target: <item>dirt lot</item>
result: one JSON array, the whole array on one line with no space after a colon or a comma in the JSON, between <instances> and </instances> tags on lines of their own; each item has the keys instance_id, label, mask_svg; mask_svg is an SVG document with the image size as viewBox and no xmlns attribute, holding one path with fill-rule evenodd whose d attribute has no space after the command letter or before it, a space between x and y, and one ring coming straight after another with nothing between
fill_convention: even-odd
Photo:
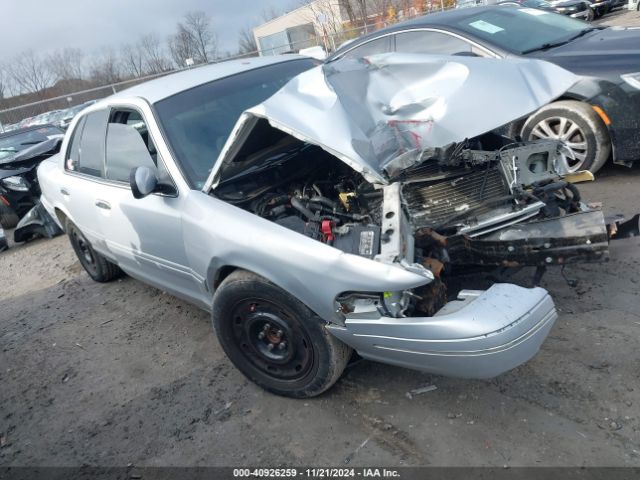
<instances>
[{"instance_id":1,"label":"dirt lot","mask_svg":"<svg viewBox=\"0 0 640 480\"><path fill-rule=\"evenodd\" d=\"M576 289L568 286L557 270L549 273L542 284L554 294L561 316L539 354L530 363L491 381L472 381L444 378L363 361L351 366L333 390L319 398L302 402L272 396L250 383L227 361L213 334L207 314L179 300L127 277L112 284L96 284L82 271L65 237L15 247L0 255L3 282L0 291L0 465L283 465L533 465L640 465L640 295L640 240L629 240L609 264L572 267L566 272L580 281ZM605 203L605 212L632 215L639 207L640 168L608 167L595 183L583 187L584 197ZM437 390L408 398L408 390L436 384Z\"/></svg>"}]
</instances>

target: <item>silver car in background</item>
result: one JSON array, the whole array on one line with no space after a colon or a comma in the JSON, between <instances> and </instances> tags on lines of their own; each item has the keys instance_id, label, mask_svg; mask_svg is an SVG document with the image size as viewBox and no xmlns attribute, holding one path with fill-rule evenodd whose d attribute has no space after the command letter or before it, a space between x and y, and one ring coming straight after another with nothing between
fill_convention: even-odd
<instances>
[{"instance_id":1,"label":"silver car in background","mask_svg":"<svg viewBox=\"0 0 640 480\"><path fill-rule=\"evenodd\" d=\"M460 57L391 56L317 66L309 59L293 56L259 58L221 63L171 75L114 95L84 110L71 124L59 155L38 167L43 204L66 231L83 267L94 280L104 282L126 273L210 311L217 336L230 359L249 379L277 394L299 397L319 395L338 379L355 349L364 358L445 375L484 379L508 371L534 356L558 317L552 299L544 289L496 283L487 290L447 291L448 271L466 264L505 266L526 265L543 266L606 258L608 239L601 213L584 206L568 177L562 177L563 147L553 140L518 145L488 131L533 110L559 95L574 82L572 74L545 62L520 60L512 62Z\"/></svg>"}]
</instances>

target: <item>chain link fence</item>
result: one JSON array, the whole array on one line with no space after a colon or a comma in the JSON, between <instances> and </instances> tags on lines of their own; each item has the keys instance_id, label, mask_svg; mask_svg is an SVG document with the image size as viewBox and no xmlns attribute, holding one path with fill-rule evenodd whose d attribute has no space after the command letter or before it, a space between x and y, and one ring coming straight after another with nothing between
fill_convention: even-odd
<instances>
[{"instance_id":1,"label":"chain link fence","mask_svg":"<svg viewBox=\"0 0 640 480\"><path fill-rule=\"evenodd\" d=\"M74 92L39 101L24 104L0 110L0 133L28 125L30 120L39 115L78 106L90 101L98 100L140 83L169 74L192 68L197 68L203 65L197 65L192 67L177 68L160 73L126 80L111 84ZM321 47L328 54L334 51L347 41L353 40L364 34L371 33L394 22L378 21L357 27L344 29L335 33L326 33L316 35L298 42L292 42L282 46L287 53L296 53L300 50L316 46ZM415 11L410 14L399 17L397 21L408 19L454 7L443 0L433 0L426 11L419 12ZM259 56L261 51L255 51L215 60L209 63L217 63L222 61ZM44 118L37 121L42 122Z\"/></svg>"},{"instance_id":2,"label":"chain link fence","mask_svg":"<svg viewBox=\"0 0 640 480\"><path fill-rule=\"evenodd\" d=\"M173 72L172 70L158 74L145 76L119 82L108 85L75 92L43 100L9 108L0 111L0 133L17 128L21 122L48 112L53 112L57 110L62 110L81 105L85 103L103 98L135 85Z\"/></svg>"}]
</instances>

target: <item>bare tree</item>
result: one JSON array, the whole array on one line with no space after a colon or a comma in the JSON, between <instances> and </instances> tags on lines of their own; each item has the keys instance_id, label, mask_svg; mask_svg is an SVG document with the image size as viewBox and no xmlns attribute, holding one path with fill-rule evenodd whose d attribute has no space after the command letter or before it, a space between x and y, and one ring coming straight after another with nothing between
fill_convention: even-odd
<instances>
[{"instance_id":1,"label":"bare tree","mask_svg":"<svg viewBox=\"0 0 640 480\"><path fill-rule=\"evenodd\" d=\"M211 19L207 14L201 11L187 13L184 20L184 27L190 34L196 54L195 61L199 63L207 63L215 58L217 54L218 44L217 37L211 27Z\"/></svg>"},{"instance_id":2,"label":"bare tree","mask_svg":"<svg viewBox=\"0 0 640 480\"><path fill-rule=\"evenodd\" d=\"M120 56L122 63L122 68L125 75L132 77L142 77L145 73L144 54L139 43L127 44L122 47L120 52Z\"/></svg>"},{"instance_id":3,"label":"bare tree","mask_svg":"<svg viewBox=\"0 0 640 480\"><path fill-rule=\"evenodd\" d=\"M122 79L122 66L120 60L112 48L105 48L95 57L94 57L90 66L90 76L93 81L100 85L107 85L118 82Z\"/></svg>"},{"instance_id":4,"label":"bare tree","mask_svg":"<svg viewBox=\"0 0 640 480\"><path fill-rule=\"evenodd\" d=\"M47 66L47 62L32 50L27 50L14 58L11 62L8 72L14 84L19 92L30 93L40 92L51 85L55 79L55 76Z\"/></svg>"},{"instance_id":5,"label":"bare tree","mask_svg":"<svg viewBox=\"0 0 640 480\"><path fill-rule=\"evenodd\" d=\"M242 54L253 53L257 52L258 48L255 39L252 28L247 26L239 31L238 44L239 48L238 53Z\"/></svg>"},{"instance_id":6,"label":"bare tree","mask_svg":"<svg viewBox=\"0 0 640 480\"><path fill-rule=\"evenodd\" d=\"M389 10L392 6L392 0L368 0L369 8L369 12L379 16L385 18L389 15Z\"/></svg>"},{"instance_id":7,"label":"bare tree","mask_svg":"<svg viewBox=\"0 0 640 480\"><path fill-rule=\"evenodd\" d=\"M168 37L168 46L171 57L177 67L181 68L185 66L185 61L188 59L195 59L195 50L189 32L180 24L178 24L177 32L174 34Z\"/></svg>"},{"instance_id":8,"label":"bare tree","mask_svg":"<svg viewBox=\"0 0 640 480\"><path fill-rule=\"evenodd\" d=\"M48 56L46 61L47 67L55 76L56 81L63 80L83 79L84 75L84 68L85 54L80 48L65 48L57 50Z\"/></svg>"},{"instance_id":9,"label":"bare tree","mask_svg":"<svg viewBox=\"0 0 640 480\"><path fill-rule=\"evenodd\" d=\"M0 65L0 100L6 98L9 94L9 77L7 73L6 68L2 65Z\"/></svg>"},{"instance_id":10,"label":"bare tree","mask_svg":"<svg viewBox=\"0 0 640 480\"><path fill-rule=\"evenodd\" d=\"M308 10L307 18L309 22L313 23L320 34L324 43L325 50L330 51L334 50L339 43L343 41L340 34L343 34L343 24L340 12L340 6L333 0L318 0L308 4Z\"/></svg>"},{"instance_id":11,"label":"bare tree","mask_svg":"<svg viewBox=\"0 0 640 480\"><path fill-rule=\"evenodd\" d=\"M146 67L146 72L152 74L164 72L170 69L170 63L163 50L159 39L154 33L143 36L139 43L140 49L144 55L144 60Z\"/></svg>"},{"instance_id":12,"label":"bare tree","mask_svg":"<svg viewBox=\"0 0 640 480\"><path fill-rule=\"evenodd\" d=\"M185 60L189 58L193 59L194 63L207 63L214 60L217 56L218 44L217 37L211 26L211 19L206 13L199 11L186 13L183 21L177 23L175 34L169 37L168 44L171 56L175 63L179 66L184 66Z\"/></svg>"}]
</instances>

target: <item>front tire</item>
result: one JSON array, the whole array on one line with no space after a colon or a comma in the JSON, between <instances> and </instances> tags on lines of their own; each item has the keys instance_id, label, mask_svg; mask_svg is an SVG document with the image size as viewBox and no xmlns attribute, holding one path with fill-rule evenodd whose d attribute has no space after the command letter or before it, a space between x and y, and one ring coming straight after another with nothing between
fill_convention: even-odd
<instances>
[{"instance_id":1,"label":"front tire","mask_svg":"<svg viewBox=\"0 0 640 480\"><path fill-rule=\"evenodd\" d=\"M289 294L258 275L244 270L236 270L223 281L216 291L213 303L212 322L218 338L225 352L232 362L247 378L263 388L278 395L299 398L314 397L324 392L336 382L342 373L352 353L351 349L328 332L323 321L303 304Z\"/></svg>"},{"instance_id":2,"label":"front tire","mask_svg":"<svg viewBox=\"0 0 640 480\"><path fill-rule=\"evenodd\" d=\"M65 229L69 237L72 246L81 264L85 270L94 281L103 283L108 282L122 275L121 269L116 265L94 250L89 242L75 224L67 220Z\"/></svg>"},{"instance_id":3,"label":"front tire","mask_svg":"<svg viewBox=\"0 0 640 480\"><path fill-rule=\"evenodd\" d=\"M562 140L573 152L575 160L567 159L570 171L587 170L595 173L605 164L611 154L611 143L606 126L589 104L577 101L558 101L545 106L532 115L525 121L522 131L522 137L526 140L531 140L547 138Z\"/></svg>"}]
</instances>

